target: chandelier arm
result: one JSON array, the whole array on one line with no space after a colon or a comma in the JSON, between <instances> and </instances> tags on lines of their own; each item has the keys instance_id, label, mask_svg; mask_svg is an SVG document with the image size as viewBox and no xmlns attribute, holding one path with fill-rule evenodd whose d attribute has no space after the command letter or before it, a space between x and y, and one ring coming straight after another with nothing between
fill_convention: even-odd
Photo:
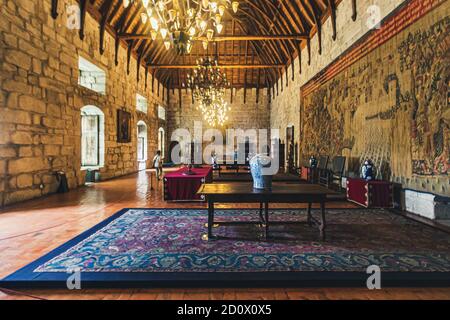
<instances>
[{"instance_id":1,"label":"chandelier arm","mask_svg":"<svg viewBox=\"0 0 450 320\"><path fill-rule=\"evenodd\" d=\"M164 25L164 29L165 27L168 31L169 29L169 28L166 20L164 16L161 14L159 9L157 5L155 0L152 0L153 5L154 9L156 12L160 20ZM173 0L167 0L167 2L164 2L164 4L165 6L171 2ZM159 0L161 1L163 0Z\"/></svg>"}]
</instances>

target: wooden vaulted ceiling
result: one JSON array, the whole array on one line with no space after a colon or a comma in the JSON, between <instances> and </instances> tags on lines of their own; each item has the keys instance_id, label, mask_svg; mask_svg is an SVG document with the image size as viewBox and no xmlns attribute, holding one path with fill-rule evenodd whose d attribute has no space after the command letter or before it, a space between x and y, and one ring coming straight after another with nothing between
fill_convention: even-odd
<instances>
[{"instance_id":1,"label":"wooden vaulted ceiling","mask_svg":"<svg viewBox=\"0 0 450 320\"><path fill-rule=\"evenodd\" d=\"M190 54L178 56L174 49L166 50L160 37L153 42L150 37L150 24L141 22L140 14L144 9L140 0L125 8L122 4L122 0L78 0L81 10L81 23L80 38L84 36L84 19L87 11L100 22L100 52L104 50L103 45L104 33L109 32L116 37L116 56L120 42L128 48L128 62L132 54L136 56L140 64L145 66L165 87L171 89L180 88L185 81L188 73L199 57L216 56L233 87L257 88L272 87L283 74L301 49L306 49L310 58L311 55L310 41L311 37L317 33L320 45L318 54L321 54L322 25L326 19L332 18L333 34L327 35L336 39L336 8L342 0L240 0L239 12L235 14L229 9L224 18L224 29L220 35L216 35L215 41L209 45L208 50L204 50L201 41L196 41ZM57 17L57 0L52 0L52 16ZM356 0L352 0L354 20L356 17Z\"/></svg>"}]
</instances>

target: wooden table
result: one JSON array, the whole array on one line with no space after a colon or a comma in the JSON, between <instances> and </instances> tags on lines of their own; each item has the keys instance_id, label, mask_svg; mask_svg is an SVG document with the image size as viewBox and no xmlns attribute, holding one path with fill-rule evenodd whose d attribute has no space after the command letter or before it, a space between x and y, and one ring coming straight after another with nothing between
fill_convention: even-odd
<instances>
[{"instance_id":1,"label":"wooden table","mask_svg":"<svg viewBox=\"0 0 450 320\"><path fill-rule=\"evenodd\" d=\"M322 240L326 239L325 229L326 227L326 213L325 204L327 199L327 195L335 193L324 187L318 185L300 184L282 184L274 183L271 191L258 190L254 189L251 183L223 183L221 184L205 184L199 189L198 194L205 196L208 206L208 230L207 239L218 239L213 234L213 226L232 225L247 223L245 222L222 222L218 223L214 221L214 211L215 203L260 203L260 218L265 228L265 236L267 239L269 232L269 203L308 203L307 218L307 222L310 226L314 225L319 228L320 236ZM320 220L315 219L311 213L312 203L319 203L321 208Z\"/></svg>"}]
</instances>

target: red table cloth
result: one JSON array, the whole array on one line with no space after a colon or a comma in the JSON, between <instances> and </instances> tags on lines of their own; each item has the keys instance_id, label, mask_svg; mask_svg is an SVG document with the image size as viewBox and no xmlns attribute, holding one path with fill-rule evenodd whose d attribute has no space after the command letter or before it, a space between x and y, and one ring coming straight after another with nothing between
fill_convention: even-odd
<instances>
[{"instance_id":1,"label":"red table cloth","mask_svg":"<svg viewBox=\"0 0 450 320\"><path fill-rule=\"evenodd\" d=\"M169 201L194 201L203 200L200 195L197 195L197 192L203 183L212 183L213 175L213 168L209 166L208 167L194 168L192 170L196 175L188 175L182 174L188 171L187 167L174 172L164 175L164 200Z\"/></svg>"}]
</instances>

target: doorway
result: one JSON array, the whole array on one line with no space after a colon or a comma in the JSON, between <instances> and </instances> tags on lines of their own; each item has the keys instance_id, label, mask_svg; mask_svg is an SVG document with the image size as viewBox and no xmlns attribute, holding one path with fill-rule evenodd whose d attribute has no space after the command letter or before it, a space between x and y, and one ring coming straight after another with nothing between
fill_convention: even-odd
<instances>
[{"instance_id":1,"label":"doorway","mask_svg":"<svg viewBox=\"0 0 450 320\"><path fill-rule=\"evenodd\" d=\"M160 127L158 131L158 150L161 151L161 156L163 161L165 158L165 132L164 128Z\"/></svg>"},{"instance_id":2,"label":"doorway","mask_svg":"<svg viewBox=\"0 0 450 320\"><path fill-rule=\"evenodd\" d=\"M148 145L148 139L147 126L144 121L139 121L137 125L137 151L138 169L139 171L146 170L147 166L146 161L147 163L148 157L147 147Z\"/></svg>"}]
</instances>

